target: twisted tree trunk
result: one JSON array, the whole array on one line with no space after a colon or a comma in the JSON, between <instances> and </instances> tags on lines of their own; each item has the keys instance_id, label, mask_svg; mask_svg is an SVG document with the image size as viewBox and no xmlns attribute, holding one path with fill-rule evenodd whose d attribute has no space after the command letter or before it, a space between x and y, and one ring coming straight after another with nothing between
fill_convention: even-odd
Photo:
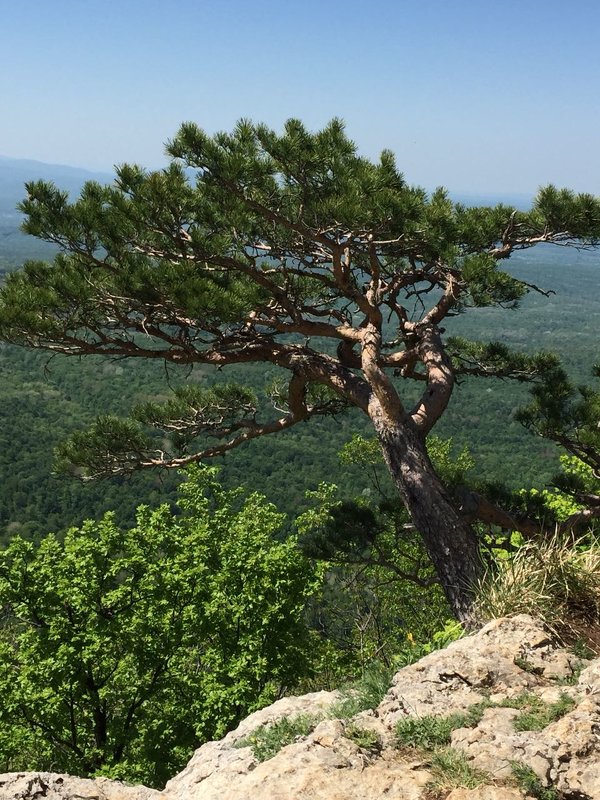
<instances>
[{"instance_id":1,"label":"twisted tree trunk","mask_svg":"<svg viewBox=\"0 0 600 800\"><path fill-rule=\"evenodd\" d=\"M473 611L474 589L483 572L483 563L481 559L477 537L471 526L462 519L453 505L428 456L423 437L408 420L392 425L389 419L372 408L370 413L388 468L409 513L422 539L436 571L446 597L456 617L468 627L476 622Z\"/></svg>"}]
</instances>

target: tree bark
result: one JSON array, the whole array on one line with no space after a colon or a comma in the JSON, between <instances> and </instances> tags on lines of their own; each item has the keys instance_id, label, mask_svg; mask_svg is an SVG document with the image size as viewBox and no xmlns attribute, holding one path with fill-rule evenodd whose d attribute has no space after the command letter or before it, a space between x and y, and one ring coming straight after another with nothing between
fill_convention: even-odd
<instances>
[{"instance_id":1,"label":"tree bark","mask_svg":"<svg viewBox=\"0 0 600 800\"><path fill-rule=\"evenodd\" d=\"M476 535L471 526L462 519L454 507L427 454L424 438L409 419L393 422L379 408L371 406L369 413L377 434L387 466L431 559L447 599L456 617L469 628L477 623L473 612L474 588L483 573L483 564Z\"/></svg>"}]
</instances>

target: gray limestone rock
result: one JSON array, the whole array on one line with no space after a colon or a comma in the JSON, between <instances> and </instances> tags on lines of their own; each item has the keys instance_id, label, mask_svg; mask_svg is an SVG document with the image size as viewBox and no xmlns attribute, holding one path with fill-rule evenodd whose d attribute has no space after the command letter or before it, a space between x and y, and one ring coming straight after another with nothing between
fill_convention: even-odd
<instances>
[{"instance_id":1,"label":"gray limestone rock","mask_svg":"<svg viewBox=\"0 0 600 800\"><path fill-rule=\"evenodd\" d=\"M0 800L50 800L158 800L161 796L159 792L140 786L128 786L120 782L102 778L92 780L73 777L67 775L41 772L37 773L16 773L0 774Z\"/></svg>"},{"instance_id":2,"label":"gray limestone rock","mask_svg":"<svg viewBox=\"0 0 600 800\"><path fill-rule=\"evenodd\" d=\"M43 773L0 775L0 800L230 800L381 800L424 800L432 796L431 782L435 775L432 753L396 745L395 725L400 720L463 711L476 704L484 704L480 718L452 732L451 745L472 766L488 774L478 788L449 788L448 800L516 800L525 796L513 777L513 765L516 761L534 771L541 786L555 788L565 800L600 800L600 660L586 663L577 681L578 659L556 644L542 625L526 615L492 621L478 632L399 671L384 699L376 708L359 713L351 720L334 719L331 709L340 696L337 692L321 692L295 698L289 697L251 715L220 741L207 743L194 754L185 769L160 792L101 779L93 781ZM244 741L261 727L302 715L313 717L313 730L283 747L262 764ZM525 705L544 709L558 702L565 694L573 702L564 704L563 716L548 724L546 719L533 730L517 730L514 723Z\"/></svg>"}]
</instances>

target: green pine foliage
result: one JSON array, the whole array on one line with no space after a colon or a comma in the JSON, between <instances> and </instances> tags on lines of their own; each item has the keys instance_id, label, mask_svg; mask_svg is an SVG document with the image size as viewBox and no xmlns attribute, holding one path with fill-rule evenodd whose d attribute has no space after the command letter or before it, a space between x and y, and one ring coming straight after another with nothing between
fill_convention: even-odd
<instances>
[{"instance_id":1,"label":"green pine foliage","mask_svg":"<svg viewBox=\"0 0 600 800\"><path fill-rule=\"evenodd\" d=\"M517 418L523 425L542 437L554 441L593 470L600 470L600 430L598 426L598 420L600 416L600 391L597 386L585 385L576 386L562 367L557 365L544 373L544 379L531 390L532 402L518 411ZM600 366L595 366L592 373L596 379L600 376Z\"/></svg>"},{"instance_id":2,"label":"green pine foliage","mask_svg":"<svg viewBox=\"0 0 600 800\"><path fill-rule=\"evenodd\" d=\"M200 742L220 735L247 713L294 684L333 685L358 673L351 706L374 705L393 669L460 635L434 576L417 535L382 466L379 449L346 393L321 381L318 369L302 389L302 414L283 367L296 379L309 363L343 366L346 381L361 375L357 340L343 337L371 323L382 336L379 360L408 410L418 400L428 376L418 339L429 301L437 305L433 328L458 384L438 429L456 442L429 436L428 454L447 488L472 487L476 452L478 486L493 476L537 490L500 495L551 528L598 495L600 391L579 384L596 342L596 264L582 252L569 275L544 242L591 248L600 242L600 201L547 186L527 213L505 206L471 208L407 185L387 150L376 163L360 157L337 119L314 135L295 119L280 134L246 121L214 137L187 123L168 147L175 162L159 173L124 164L111 186L88 182L75 202L49 182L28 183L24 230L42 240L42 250L5 280L0 299L0 334L5 341L65 354L105 356L91 367L57 358L44 378L40 358L2 344L0 402L5 442L0 451L0 525L11 542L0 558L0 769L61 769L82 774L106 774L161 786ZM526 545L509 535L505 550L488 530L491 581L478 602L485 612L541 609L553 623L582 608L598 617L597 542L590 536ZM412 746L434 747L442 786L475 785L479 778L444 748L454 726L474 724L483 707L455 718L411 720L399 737ZM211 456L242 442L246 447L226 458L226 485L245 483L284 498L288 521L261 497L223 489L209 469L191 470L174 509L174 479L130 476L140 466L189 464L201 449ZM122 477L81 493L50 472L48 453L57 446L57 468L87 479L117 472ZM568 698L553 707L528 709L516 724L541 727L569 710ZM301 731L284 721L266 733L265 757ZM553 490L542 488L558 461L551 441L573 454ZM118 511L61 534L39 536L81 520L84 508ZM507 387L507 379L535 386L528 406L522 386ZM574 378L547 349L551 336ZM131 497L150 502L131 520ZM529 439L519 452L523 425L545 442ZM412 351L414 361L399 367L391 358ZM540 258L526 258L522 251L542 243ZM282 424L263 428L274 407ZM288 520L297 513L301 548ZM333 276L341 247L350 253ZM284 431L255 445L254 436ZM380 293L366 312L365 296ZM16 450L30 460L17 466ZM344 441L340 468L335 454Z\"/></svg>"},{"instance_id":3,"label":"green pine foliage","mask_svg":"<svg viewBox=\"0 0 600 800\"><path fill-rule=\"evenodd\" d=\"M376 162L361 157L338 119L314 134L293 118L280 133L242 119L231 132L210 136L192 123L185 123L167 147L174 161L161 172L147 172L134 165L119 166L114 184L86 183L76 201L46 181L27 183L28 196L21 204L25 231L60 249L53 264L33 260L7 277L0 305L0 332L7 341L73 354L101 353L132 358L163 358L174 364L210 363L220 366L254 361L291 369L279 345L311 339L320 351L333 352L335 345L356 343L342 331L366 311L362 297L373 279L382 281L382 315L400 323L381 353L410 349L412 334L404 322L427 318L424 300L430 291L435 303L452 286L447 308L438 307L437 321L460 312L515 307L535 285L500 267L507 257L544 242L595 245L600 235L600 204L596 198L548 187L541 191L529 213L503 205L473 208L454 203L442 188L430 195L407 184L388 150ZM213 415L185 414L192 431L172 430L170 424L179 398L163 409L133 415L165 433L159 443L115 422L92 429L86 438L75 437L61 450L62 461L71 461L77 469L96 476L100 465L91 450L100 449L107 457L107 473L154 464L153 453L167 464L203 448L196 434L225 435L241 423L226 417L217 432ZM547 367L543 362L512 355L504 343L499 364L497 344L493 353L463 343L455 355L455 374L492 374L530 380ZM338 247L348 247L352 257L346 277L330 276ZM339 413L350 400L338 394L337 402L311 402L311 415ZM417 380L424 374L409 370L401 373ZM242 420L248 431L253 415Z\"/></svg>"}]
</instances>

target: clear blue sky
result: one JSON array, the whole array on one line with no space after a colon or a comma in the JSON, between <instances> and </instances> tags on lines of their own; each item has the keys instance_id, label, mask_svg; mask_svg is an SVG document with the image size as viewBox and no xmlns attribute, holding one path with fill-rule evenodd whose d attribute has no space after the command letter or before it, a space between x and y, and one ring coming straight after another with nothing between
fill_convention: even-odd
<instances>
[{"instance_id":1,"label":"clear blue sky","mask_svg":"<svg viewBox=\"0 0 600 800\"><path fill-rule=\"evenodd\" d=\"M315 129L334 116L345 118L348 132L365 155L374 156L384 147L392 148L409 181L431 188L442 183L455 192L531 192L548 181L600 194L600 46L600 4L595 0L355 0L195 0L0 0L0 154L106 170L118 162L135 161L151 168L164 164L163 145L183 120L193 120L209 131L230 128L239 117L249 117L279 127L284 119L295 115Z\"/></svg>"}]
</instances>

